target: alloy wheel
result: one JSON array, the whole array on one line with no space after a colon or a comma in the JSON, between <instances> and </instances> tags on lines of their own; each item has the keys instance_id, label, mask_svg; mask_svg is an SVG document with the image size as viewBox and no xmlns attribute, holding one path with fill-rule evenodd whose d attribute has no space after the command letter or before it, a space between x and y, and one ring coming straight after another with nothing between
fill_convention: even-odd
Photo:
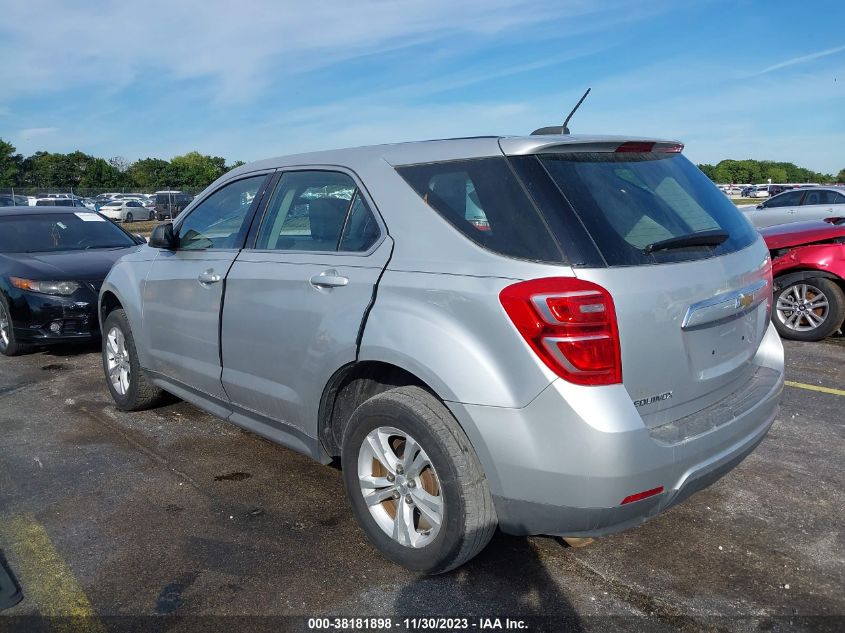
<instances>
[{"instance_id":1,"label":"alloy wheel","mask_svg":"<svg viewBox=\"0 0 845 633\"><path fill-rule=\"evenodd\" d=\"M777 301L776 308L777 319L787 328L796 331L811 331L819 327L826 321L829 311L829 302L827 296L818 288L810 284L801 283L792 285L782 292Z\"/></svg>"},{"instance_id":2,"label":"alloy wheel","mask_svg":"<svg viewBox=\"0 0 845 633\"><path fill-rule=\"evenodd\" d=\"M401 545L413 548L422 548L432 542L440 531L444 516L444 501L439 478L430 459L417 441L405 432L393 427L379 427L368 433L359 450L358 465L358 477L361 493L374 520L385 533Z\"/></svg>"},{"instance_id":3,"label":"alloy wheel","mask_svg":"<svg viewBox=\"0 0 845 633\"><path fill-rule=\"evenodd\" d=\"M109 332L106 339L106 356L108 376L114 390L121 395L126 395L130 386L131 369L129 356L123 332L118 327L112 327Z\"/></svg>"},{"instance_id":4,"label":"alloy wheel","mask_svg":"<svg viewBox=\"0 0 845 633\"><path fill-rule=\"evenodd\" d=\"M3 349L7 348L10 342L11 322L4 305L0 302L0 345Z\"/></svg>"}]
</instances>

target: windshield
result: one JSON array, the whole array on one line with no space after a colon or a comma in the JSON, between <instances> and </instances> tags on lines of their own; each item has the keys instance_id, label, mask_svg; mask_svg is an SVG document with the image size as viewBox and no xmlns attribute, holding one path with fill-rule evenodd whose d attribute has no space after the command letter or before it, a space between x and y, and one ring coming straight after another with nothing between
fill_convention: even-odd
<instances>
[{"instance_id":1,"label":"windshield","mask_svg":"<svg viewBox=\"0 0 845 633\"><path fill-rule=\"evenodd\" d=\"M701 171L680 154L634 153L572 153L566 154L540 155L538 159L586 228L608 265L631 265L700 259L734 252L753 244L757 234L735 207ZM682 239L708 233L727 233L727 238L717 243L701 239ZM649 246L671 241L677 244L674 248L658 250Z\"/></svg>"},{"instance_id":2,"label":"windshield","mask_svg":"<svg viewBox=\"0 0 845 633\"><path fill-rule=\"evenodd\" d=\"M129 247L137 244L128 234L103 217L91 212L78 213L0 216L0 253L49 252Z\"/></svg>"}]
</instances>

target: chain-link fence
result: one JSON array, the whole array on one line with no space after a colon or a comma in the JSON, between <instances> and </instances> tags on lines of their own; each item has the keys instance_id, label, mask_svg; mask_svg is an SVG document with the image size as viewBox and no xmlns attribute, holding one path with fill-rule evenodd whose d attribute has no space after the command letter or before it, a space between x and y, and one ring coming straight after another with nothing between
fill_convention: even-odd
<instances>
[{"instance_id":1,"label":"chain-link fence","mask_svg":"<svg viewBox=\"0 0 845 633\"><path fill-rule=\"evenodd\" d=\"M105 194L116 194L129 195L133 194L148 195L167 191L184 193L194 196L204 189L200 187L183 187L176 185L168 187L160 187L156 189L146 188L86 188L53 186L47 187L0 187L0 195L13 196L22 196L38 198L45 198L58 195L63 195L84 198L93 198Z\"/></svg>"}]
</instances>

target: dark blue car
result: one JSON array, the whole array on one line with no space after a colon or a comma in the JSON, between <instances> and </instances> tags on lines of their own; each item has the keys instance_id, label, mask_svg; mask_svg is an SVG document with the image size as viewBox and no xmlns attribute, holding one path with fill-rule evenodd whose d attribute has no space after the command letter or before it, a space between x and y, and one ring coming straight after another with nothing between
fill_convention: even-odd
<instances>
[{"instance_id":1,"label":"dark blue car","mask_svg":"<svg viewBox=\"0 0 845 633\"><path fill-rule=\"evenodd\" d=\"M11 356L21 353L31 346L39 346L63 342L86 341L99 338L97 303L100 285L113 265L119 258L137 248L143 239L130 234L98 213L73 207L43 207L0 207L0 354Z\"/></svg>"}]
</instances>

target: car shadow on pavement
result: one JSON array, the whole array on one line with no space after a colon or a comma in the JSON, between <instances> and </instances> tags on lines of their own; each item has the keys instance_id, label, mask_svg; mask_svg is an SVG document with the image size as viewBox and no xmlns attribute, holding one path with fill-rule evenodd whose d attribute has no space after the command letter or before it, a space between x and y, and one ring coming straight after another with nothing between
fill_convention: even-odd
<instances>
[{"instance_id":1,"label":"car shadow on pavement","mask_svg":"<svg viewBox=\"0 0 845 633\"><path fill-rule=\"evenodd\" d=\"M67 357L78 356L93 353L99 353L101 350L101 340L99 340L89 342L60 344L41 347L37 346L32 348L27 353L34 355L40 354L49 357Z\"/></svg>"},{"instance_id":2,"label":"car shadow on pavement","mask_svg":"<svg viewBox=\"0 0 845 633\"><path fill-rule=\"evenodd\" d=\"M530 538L510 536L497 532L490 543L481 554L460 568L444 575L422 577L399 591L394 607L397 616L425 617L518 618L532 618L531 630L583 631L581 621L572 604L546 569ZM533 620L534 618L548 618L547 622Z\"/></svg>"}]
</instances>

